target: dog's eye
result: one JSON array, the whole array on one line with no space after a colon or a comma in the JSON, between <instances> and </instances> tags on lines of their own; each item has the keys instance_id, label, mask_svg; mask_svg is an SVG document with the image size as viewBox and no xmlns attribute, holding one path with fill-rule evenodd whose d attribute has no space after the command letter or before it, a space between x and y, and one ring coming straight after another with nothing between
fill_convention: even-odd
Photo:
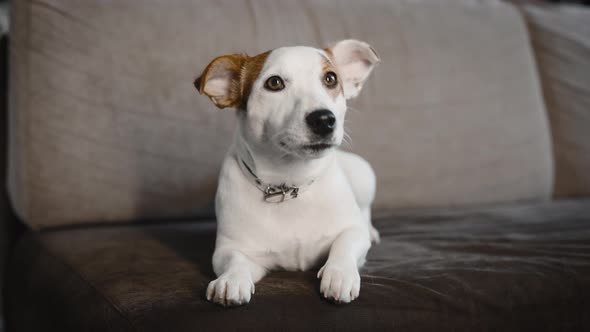
<instances>
[{"instance_id":1,"label":"dog's eye","mask_svg":"<svg viewBox=\"0 0 590 332\"><path fill-rule=\"evenodd\" d=\"M338 85L338 81L337 76L335 73L330 71L325 74L324 80L324 84L329 88L334 88Z\"/></svg>"},{"instance_id":2,"label":"dog's eye","mask_svg":"<svg viewBox=\"0 0 590 332\"><path fill-rule=\"evenodd\" d=\"M281 77L277 76L273 76L269 78L268 78L264 86L267 90L274 91L279 91L285 88L284 83Z\"/></svg>"}]
</instances>

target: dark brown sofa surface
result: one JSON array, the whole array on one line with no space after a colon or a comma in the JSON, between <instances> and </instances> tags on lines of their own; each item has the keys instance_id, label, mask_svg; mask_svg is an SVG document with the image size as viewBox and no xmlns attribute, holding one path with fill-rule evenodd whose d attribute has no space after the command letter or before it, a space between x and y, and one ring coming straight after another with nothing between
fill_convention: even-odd
<instances>
[{"instance_id":1,"label":"dark brown sofa surface","mask_svg":"<svg viewBox=\"0 0 590 332\"><path fill-rule=\"evenodd\" d=\"M373 248L362 274L361 297L350 305L335 305L322 299L314 271L300 273L274 272L256 285L256 293L250 305L229 309L207 302L204 297L206 286L213 276L210 260L214 243L214 222L171 223L163 225L86 227L37 233L29 232L18 245L9 270L6 306L10 331L197 331L204 330L367 331L585 331L590 329L590 218L589 199L539 204L526 204L464 211L455 209L399 213L374 220L382 235L382 244Z\"/></svg>"}]
</instances>

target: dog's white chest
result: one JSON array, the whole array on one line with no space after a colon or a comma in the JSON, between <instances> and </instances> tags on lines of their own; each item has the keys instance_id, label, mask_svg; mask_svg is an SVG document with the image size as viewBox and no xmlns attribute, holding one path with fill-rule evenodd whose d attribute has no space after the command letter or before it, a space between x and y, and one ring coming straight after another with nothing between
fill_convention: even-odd
<instances>
[{"instance_id":1,"label":"dog's white chest","mask_svg":"<svg viewBox=\"0 0 590 332\"><path fill-rule=\"evenodd\" d=\"M316 239L305 238L304 236L294 236L292 237L284 238L274 243L268 243L269 248L267 252L272 253L265 260L266 265L273 268L277 268L294 271L298 270L303 271L308 270L321 264L327 256L333 237L329 236L321 236Z\"/></svg>"},{"instance_id":2,"label":"dog's white chest","mask_svg":"<svg viewBox=\"0 0 590 332\"><path fill-rule=\"evenodd\" d=\"M312 211L301 212L291 217L273 218L266 220L267 224L273 224L259 233L259 242L266 252L271 253L267 259L265 265L287 270L307 270L323 263L335 238L338 234L341 227L333 219L323 218L318 218L317 214Z\"/></svg>"},{"instance_id":3,"label":"dog's white chest","mask_svg":"<svg viewBox=\"0 0 590 332\"><path fill-rule=\"evenodd\" d=\"M231 169L225 169L226 179L231 181L226 193L225 182L221 182L218 194L218 235L218 245L237 247L261 265L269 269L306 270L316 267L324 262L335 239L343 230L362 222L359 209L352 193L342 182L344 175L336 167L320 180L296 198L280 203L268 203L263 200L263 194L244 177L239 168L232 165ZM343 188L340 190L325 190L325 188Z\"/></svg>"}]
</instances>

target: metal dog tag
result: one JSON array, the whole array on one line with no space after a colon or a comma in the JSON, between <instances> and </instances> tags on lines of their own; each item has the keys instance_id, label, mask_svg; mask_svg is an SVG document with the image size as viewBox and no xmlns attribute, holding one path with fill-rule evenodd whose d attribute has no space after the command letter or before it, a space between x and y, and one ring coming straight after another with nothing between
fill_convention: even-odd
<instances>
[{"instance_id":1,"label":"metal dog tag","mask_svg":"<svg viewBox=\"0 0 590 332\"><path fill-rule=\"evenodd\" d=\"M280 203L284 201L287 197L292 198L296 198L298 195L299 188L294 186L289 187L284 184L279 185L281 186L268 186L264 192L264 201L271 203Z\"/></svg>"}]
</instances>

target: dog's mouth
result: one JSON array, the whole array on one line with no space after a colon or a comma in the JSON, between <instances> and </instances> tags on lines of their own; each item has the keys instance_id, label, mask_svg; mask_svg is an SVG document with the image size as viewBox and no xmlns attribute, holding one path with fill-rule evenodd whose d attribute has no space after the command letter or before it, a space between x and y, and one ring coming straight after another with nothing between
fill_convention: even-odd
<instances>
[{"instance_id":1,"label":"dog's mouth","mask_svg":"<svg viewBox=\"0 0 590 332\"><path fill-rule=\"evenodd\" d=\"M337 144L333 142L327 141L321 140L323 141L309 142L308 140L307 144L290 144L286 141L279 141L278 145L281 150L290 155L293 155L301 157L310 157L314 158L322 156L326 152L332 148L337 146Z\"/></svg>"},{"instance_id":2,"label":"dog's mouth","mask_svg":"<svg viewBox=\"0 0 590 332\"><path fill-rule=\"evenodd\" d=\"M333 144L329 143L314 143L316 144L312 144L304 145L303 148L304 150L309 151L315 153L323 151L333 147Z\"/></svg>"}]
</instances>

